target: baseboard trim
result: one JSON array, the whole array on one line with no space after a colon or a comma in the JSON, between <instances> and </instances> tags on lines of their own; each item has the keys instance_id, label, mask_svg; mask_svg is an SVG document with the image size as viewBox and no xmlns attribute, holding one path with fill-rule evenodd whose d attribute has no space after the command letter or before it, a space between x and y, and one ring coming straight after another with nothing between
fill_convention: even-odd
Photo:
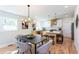
<instances>
[{"instance_id":1,"label":"baseboard trim","mask_svg":"<svg viewBox=\"0 0 79 59\"><path fill-rule=\"evenodd\" d=\"M73 38L69 37L64 36L64 38L72 39Z\"/></svg>"}]
</instances>

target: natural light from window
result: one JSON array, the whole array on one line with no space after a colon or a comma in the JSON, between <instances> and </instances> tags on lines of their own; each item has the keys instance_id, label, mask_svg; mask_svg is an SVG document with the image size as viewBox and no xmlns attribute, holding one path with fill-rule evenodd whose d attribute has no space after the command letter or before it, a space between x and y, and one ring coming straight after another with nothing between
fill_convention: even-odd
<instances>
[{"instance_id":1,"label":"natural light from window","mask_svg":"<svg viewBox=\"0 0 79 59\"><path fill-rule=\"evenodd\" d=\"M44 19L41 19L45 21L37 21L36 26L36 30L42 30L44 28L48 30L51 26L51 22L50 24L49 21Z\"/></svg>"},{"instance_id":2,"label":"natural light from window","mask_svg":"<svg viewBox=\"0 0 79 59\"><path fill-rule=\"evenodd\" d=\"M1 24L0 22L0 29L1 27L0 31L11 31L19 29L18 28L17 18L10 17L0 16L0 20Z\"/></svg>"}]
</instances>

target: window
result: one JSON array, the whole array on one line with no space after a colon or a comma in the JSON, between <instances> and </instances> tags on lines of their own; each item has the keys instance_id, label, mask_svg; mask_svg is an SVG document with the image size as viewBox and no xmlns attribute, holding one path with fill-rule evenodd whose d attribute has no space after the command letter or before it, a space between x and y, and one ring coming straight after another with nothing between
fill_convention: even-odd
<instances>
[{"instance_id":1,"label":"window","mask_svg":"<svg viewBox=\"0 0 79 59\"><path fill-rule=\"evenodd\" d=\"M8 31L17 30L18 29L18 25L17 20L19 19L11 17L0 16L0 29L1 27L0 31Z\"/></svg>"},{"instance_id":2,"label":"window","mask_svg":"<svg viewBox=\"0 0 79 59\"><path fill-rule=\"evenodd\" d=\"M38 21L36 24L36 29L38 30L42 30L44 28L48 30L50 29L51 25L51 23L47 20L43 20L45 21Z\"/></svg>"},{"instance_id":3,"label":"window","mask_svg":"<svg viewBox=\"0 0 79 59\"><path fill-rule=\"evenodd\" d=\"M49 28L50 27L50 23L47 21L43 21L45 22L41 22L40 24L42 27L43 28Z\"/></svg>"},{"instance_id":4,"label":"window","mask_svg":"<svg viewBox=\"0 0 79 59\"><path fill-rule=\"evenodd\" d=\"M7 31L10 30L17 30L18 29L17 24L17 19L13 18L6 18L4 21L3 29Z\"/></svg>"}]
</instances>

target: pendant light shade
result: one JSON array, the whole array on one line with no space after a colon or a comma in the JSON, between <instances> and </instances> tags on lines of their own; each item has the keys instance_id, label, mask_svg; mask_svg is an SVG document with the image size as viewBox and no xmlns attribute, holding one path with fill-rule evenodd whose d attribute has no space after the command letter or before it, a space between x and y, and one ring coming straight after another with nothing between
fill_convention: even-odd
<instances>
[{"instance_id":1,"label":"pendant light shade","mask_svg":"<svg viewBox=\"0 0 79 59\"><path fill-rule=\"evenodd\" d=\"M56 14L55 12L54 15L53 19L51 19L51 27L53 25L57 25L57 21Z\"/></svg>"}]
</instances>

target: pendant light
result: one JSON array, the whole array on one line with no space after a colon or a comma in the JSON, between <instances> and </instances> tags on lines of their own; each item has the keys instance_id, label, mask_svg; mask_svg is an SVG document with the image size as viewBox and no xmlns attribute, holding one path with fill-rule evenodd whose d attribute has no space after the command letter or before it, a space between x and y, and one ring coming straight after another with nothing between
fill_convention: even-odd
<instances>
[{"instance_id":1,"label":"pendant light","mask_svg":"<svg viewBox=\"0 0 79 59\"><path fill-rule=\"evenodd\" d=\"M31 22L30 13L30 5L27 5L28 9L28 22Z\"/></svg>"},{"instance_id":2,"label":"pendant light","mask_svg":"<svg viewBox=\"0 0 79 59\"><path fill-rule=\"evenodd\" d=\"M54 13L54 16L51 20L51 27L53 25L57 25L57 22L56 13Z\"/></svg>"}]
</instances>

